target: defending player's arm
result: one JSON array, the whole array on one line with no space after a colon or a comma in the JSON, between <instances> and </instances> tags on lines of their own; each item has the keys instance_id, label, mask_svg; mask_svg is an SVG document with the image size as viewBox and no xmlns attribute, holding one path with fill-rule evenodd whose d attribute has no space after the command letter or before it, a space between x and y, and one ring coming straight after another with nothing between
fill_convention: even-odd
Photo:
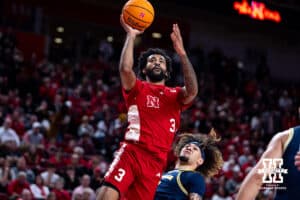
<instances>
[{"instance_id":1,"label":"defending player's arm","mask_svg":"<svg viewBox=\"0 0 300 200\"><path fill-rule=\"evenodd\" d=\"M202 198L199 194L195 193L190 193L189 196L189 200L202 200Z\"/></svg>"},{"instance_id":2,"label":"defending player's arm","mask_svg":"<svg viewBox=\"0 0 300 200\"><path fill-rule=\"evenodd\" d=\"M300 150L299 150L295 157L295 164L299 171L300 171ZM300 147L299 146L299 148L300 148Z\"/></svg>"},{"instance_id":3,"label":"defending player's arm","mask_svg":"<svg viewBox=\"0 0 300 200\"><path fill-rule=\"evenodd\" d=\"M191 102L196 96L198 92L198 87L197 78L195 72L191 63L186 53L181 35L180 30L177 24L173 24L173 31L171 34L171 40L172 38L174 48L176 52L179 56L181 61L184 79L184 83L185 85L182 89L182 93L183 97L182 102L183 104L187 104Z\"/></svg>"},{"instance_id":4,"label":"defending player's arm","mask_svg":"<svg viewBox=\"0 0 300 200\"><path fill-rule=\"evenodd\" d=\"M289 130L279 133L273 137L268 146L266 150L261 157L259 161L245 178L241 186L237 195L237 200L254 200L259 191L262 184L263 173L258 174L258 169L262 169L264 168L263 163L263 159L268 158L282 158L283 152L284 140L285 142L289 135Z\"/></svg>"},{"instance_id":5,"label":"defending player's arm","mask_svg":"<svg viewBox=\"0 0 300 200\"><path fill-rule=\"evenodd\" d=\"M121 80L122 85L125 90L128 91L134 87L136 80L136 76L134 70L133 72L134 56L134 43L136 36L142 33L143 32L132 28L124 22L123 16L121 14L120 21L120 22L122 26L127 33L125 42L122 51L119 65L119 69Z\"/></svg>"}]
</instances>

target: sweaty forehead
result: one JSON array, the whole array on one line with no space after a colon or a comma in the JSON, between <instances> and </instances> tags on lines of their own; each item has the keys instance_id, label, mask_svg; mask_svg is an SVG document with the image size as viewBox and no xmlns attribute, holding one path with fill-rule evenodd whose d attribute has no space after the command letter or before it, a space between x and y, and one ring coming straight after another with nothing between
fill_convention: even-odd
<instances>
[{"instance_id":1,"label":"sweaty forehead","mask_svg":"<svg viewBox=\"0 0 300 200\"><path fill-rule=\"evenodd\" d=\"M149 58L146 59L151 60L153 58L157 59L161 59L166 60L165 57L159 54L153 54L147 57Z\"/></svg>"}]
</instances>

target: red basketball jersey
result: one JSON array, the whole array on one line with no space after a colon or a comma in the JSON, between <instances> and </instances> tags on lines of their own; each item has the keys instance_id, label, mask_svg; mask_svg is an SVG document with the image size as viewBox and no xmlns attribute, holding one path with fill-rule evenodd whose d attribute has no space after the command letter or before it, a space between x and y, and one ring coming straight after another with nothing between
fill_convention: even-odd
<instances>
[{"instance_id":1,"label":"red basketball jersey","mask_svg":"<svg viewBox=\"0 0 300 200\"><path fill-rule=\"evenodd\" d=\"M180 87L172 88L162 85L156 85L145 81L137 80L135 86L127 93L123 88L123 93L128 111L128 120L129 124L125 136L125 141L132 142L142 146L145 149L153 153L157 153L159 157L165 160L167 152L170 150L175 134L179 127L180 123L180 115L182 110L188 106L183 104L182 103L180 92L181 88Z\"/></svg>"}]
</instances>

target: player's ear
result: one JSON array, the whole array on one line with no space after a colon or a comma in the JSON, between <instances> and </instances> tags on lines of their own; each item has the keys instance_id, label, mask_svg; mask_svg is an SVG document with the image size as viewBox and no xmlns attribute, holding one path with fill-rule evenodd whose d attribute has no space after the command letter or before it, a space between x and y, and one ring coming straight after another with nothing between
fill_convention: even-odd
<instances>
[{"instance_id":1,"label":"player's ear","mask_svg":"<svg viewBox=\"0 0 300 200\"><path fill-rule=\"evenodd\" d=\"M197 165L199 166L203 164L204 162L203 158L201 156L197 161Z\"/></svg>"},{"instance_id":2,"label":"player's ear","mask_svg":"<svg viewBox=\"0 0 300 200\"><path fill-rule=\"evenodd\" d=\"M170 78L170 74L171 73L167 72L163 75L165 76L165 80L169 80Z\"/></svg>"}]
</instances>

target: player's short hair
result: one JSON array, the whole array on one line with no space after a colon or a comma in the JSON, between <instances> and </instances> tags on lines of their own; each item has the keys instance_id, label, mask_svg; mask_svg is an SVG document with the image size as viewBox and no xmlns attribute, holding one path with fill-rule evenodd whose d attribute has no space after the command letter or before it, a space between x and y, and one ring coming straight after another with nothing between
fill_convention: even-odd
<instances>
[{"instance_id":1,"label":"player's short hair","mask_svg":"<svg viewBox=\"0 0 300 200\"><path fill-rule=\"evenodd\" d=\"M179 156L182 149L185 145L190 143L193 142L197 143L200 149L201 149L201 153L205 155L205 158L203 164L199 166L199 167L195 170L199 172L204 176L209 177L214 175L218 173L222 166L224 161L223 162L222 154L219 149L218 150L217 143L221 140L218 136L217 138L216 132L212 128L209 134L203 134L197 133L199 134L185 133L181 135L180 134L180 138L174 150L176 156Z\"/></svg>"},{"instance_id":2,"label":"player's short hair","mask_svg":"<svg viewBox=\"0 0 300 200\"><path fill-rule=\"evenodd\" d=\"M163 49L157 48L149 48L148 50L141 52L141 53L138 59L138 63L139 75L144 81L146 79L146 75L143 73L143 69L146 67L147 59L150 55L157 54L161 55L165 58L166 62L166 66L168 75L167 79L170 79L170 75L172 71L172 61L171 59Z\"/></svg>"}]
</instances>

